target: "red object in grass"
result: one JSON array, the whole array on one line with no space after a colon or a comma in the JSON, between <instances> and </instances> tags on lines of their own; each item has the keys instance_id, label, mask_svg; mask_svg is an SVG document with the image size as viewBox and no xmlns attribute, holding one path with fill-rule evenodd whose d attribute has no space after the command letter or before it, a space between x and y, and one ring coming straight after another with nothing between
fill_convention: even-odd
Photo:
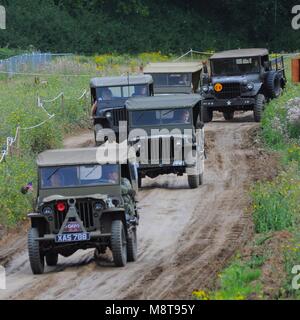
<instances>
[{"instance_id":1,"label":"red object in grass","mask_svg":"<svg viewBox=\"0 0 300 320\"><path fill-rule=\"evenodd\" d=\"M66 204L63 202L58 202L57 201L56 208L59 212L64 212L66 208Z\"/></svg>"}]
</instances>

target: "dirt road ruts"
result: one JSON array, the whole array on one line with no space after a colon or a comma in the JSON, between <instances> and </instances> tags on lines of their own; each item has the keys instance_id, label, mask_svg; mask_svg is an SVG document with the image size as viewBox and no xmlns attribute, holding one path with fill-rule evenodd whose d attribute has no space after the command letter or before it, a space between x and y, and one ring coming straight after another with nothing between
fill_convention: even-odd
<instances>
[{"instance_id":1,"label":"dirt road ruts","mask_svg":"<svg viewBox=\"0 0 300 320\"><path fill-rule=\"evenodd\" d=\"M242 114L233 122L225 122L219 118L206 126L208 157L205 164L205 184L197 189L189 190L186 177L162 176L155 179L145 179L143 183L144 187L139 194L140 224L138 231L139 243L139 254L137 263L129 263L123 268L114 268L109 252L96 264L91 251L81 251L68 258L60 257L58 266L53 268L47 267L45 275L35 276L31 274L26 246L26 237L23 235L23 242L18 239L18 247L11 256L6 266L7 276L7 290L0 290L0 299L179 299L190 299L193 289L206 288L212 285L218 273L237 249L251 236L252 224L246 212L249 202L246 190L256 175L255 163L260 163L256 149L244 147L249 131L258 126L252 119L252 115ZM66 147L86 145L86 141L92 141L93 137L86 134L85 139L78 141L77 137L69 138L66 142ZM0 254L10 246L9 241L15 242L13 237L5 242L5 248L0 248Z\"/></svg>"}]
</instances>

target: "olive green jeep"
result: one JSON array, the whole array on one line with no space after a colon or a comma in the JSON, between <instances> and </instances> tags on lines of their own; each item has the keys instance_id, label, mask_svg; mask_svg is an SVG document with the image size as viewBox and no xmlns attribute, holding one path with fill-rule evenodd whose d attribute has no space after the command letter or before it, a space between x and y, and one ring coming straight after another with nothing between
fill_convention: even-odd
<instances>
[{"instance_id":1,"label":"olive green jeep","mask_svg":"<svg viewBox=\"0 0 300 320\"><path fill-rule=\"evenodd\" d=\"M58 261L58 254L68 257L80 249L95 248L95 257L105 252L107 248L111 249L115 265L121 267L125 265L127 261L135 261L137 257L137 239L136 232L139 221L135 198L137 187L137 171L135 165L130 163L122 164L117 163L111 164L99 161L97 154L97 148L53 150L42 152L37 158L38 172L38 183L37 198L34 212L27 214L32 223L28 235L28 247L31 269L34 274L42 274L44 270L44 260L50 266L55 266Z\"/></svg>"}]
</instances>

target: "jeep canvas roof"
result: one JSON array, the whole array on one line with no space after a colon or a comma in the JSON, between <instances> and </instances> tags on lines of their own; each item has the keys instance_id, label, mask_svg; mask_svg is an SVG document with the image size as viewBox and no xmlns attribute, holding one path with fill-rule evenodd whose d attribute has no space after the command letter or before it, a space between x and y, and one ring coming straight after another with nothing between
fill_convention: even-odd
<instances>
[{"instance_id":1,"label":"jeep canvas roof","mask_svg":"<svg viewBox=\"0 0 300 320\"><path fill-rule=\"evenodd\" d=\"M98 148L92 147L94 148L84 148L66 149L48 150L43 152L38 155L37 161L37 165L40 167L58 166L75 165L81 165L98 164L97 157L97 152ZM101 164L105 164L108 162L103 162Z\"/></svg>"},{"instance_id":2,"label":"jeep canvas roof","mask_svg":"<svg viewBox=\"0 0 300 320\"><path fill-rule=\"evenodd\" d=\"M120 86L133 85L152 84L153 80L151 75L138 75L136 76L132 76L126 77L128 76L108 77L103 77L95 78L91 79L90 83L90 87L95 87L116 86Z\"/></svg>"},{"instance_id":3,"label":"jeep canvas roof","mask_svg":"<svg viewBox=\"0 0 300 320\"><path fill-rule=\"evenodd\" d=\"M202 99L200 95L194 94L187 95L183 94L178 95L157 96L151 97L141 97L131 98L127 100L126 105L127 109L131 111L137 110L154 109L180 108L187 107L193 107Z\"/></svg>"},{"instance_id":4,"label":"jeep canvas roof","mask_svg":"<svg viewBox=\"0 0 300 320\"><path fill-rule=\"evenodd\" d=\"M193 73L201 70L202 68L202 63L198 62L161 62L159 63L149 63L144 69L144 73Z\"/></svg>"},{"instance_id":5,"label":"jeep canvas roof","mask_svg":"<svg viewBox=\"0 0 300 320\"><path fill-rule=\"evenodd\" d=\"M229 50L216 53L210 57L211 60L215 59L230 58L251 57L268 55L269 53L267 49L255 48L251 48L249 49L243 49Z\"/></svg>"}]
</instances>

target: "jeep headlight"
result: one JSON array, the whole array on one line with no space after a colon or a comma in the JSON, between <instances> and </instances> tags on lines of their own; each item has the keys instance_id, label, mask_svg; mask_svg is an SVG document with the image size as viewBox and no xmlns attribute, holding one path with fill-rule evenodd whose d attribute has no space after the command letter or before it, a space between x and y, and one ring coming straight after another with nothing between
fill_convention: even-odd
<instances>
[{"instance_id":1,"label":"jeep headlight","mask_svg":"<svg viewBox=\"0 0 300 320\"><path fill-rule=\"evenodd\" d=\"M97 211L103 211L101 210L105 209L105 203L102 201L99 201L95 202L94 206L94 210Z\"/></svg>"},{"instance_id":2,"label":"jeep headlight","mask_svg":"<svg viewBox=\"0 0 300 320\"><path fill-rule=\"evenodd\" d=\"M247 84L247 88L249 91L253 90L254 86L254 84L252 82Z\"/></svg>"},{"instance_id":3,"label":"jeep headlight","mask_svg":"<svg viewBox=\"0 0 300 320\"><path fill-rule=\"evenodd\" d=\"M209 91L209 86L205 85L202 87L202 89L204 93L208 93Z\"/></svg>"},{"instance_id":4,"label":"jeep headlight","mask_svg":"<svg viewBox=\"0 0 300 320\"><path fill-rule=\"evenodd\" d=\"M47 206L42 209L42 214L45 215L52 215L53 213L53 209L51 207Z\"/></svg>"},{"instance_id":5,"label":"jeep headlight","mask_svg":"<svg viewBox=\"0 0 300 320\"><path fill-rule=\"evenodd\" d=\"M106 118L111 118L112 117L112 113L109 111L105 113Z\"/></svg>"}]
</instances>

